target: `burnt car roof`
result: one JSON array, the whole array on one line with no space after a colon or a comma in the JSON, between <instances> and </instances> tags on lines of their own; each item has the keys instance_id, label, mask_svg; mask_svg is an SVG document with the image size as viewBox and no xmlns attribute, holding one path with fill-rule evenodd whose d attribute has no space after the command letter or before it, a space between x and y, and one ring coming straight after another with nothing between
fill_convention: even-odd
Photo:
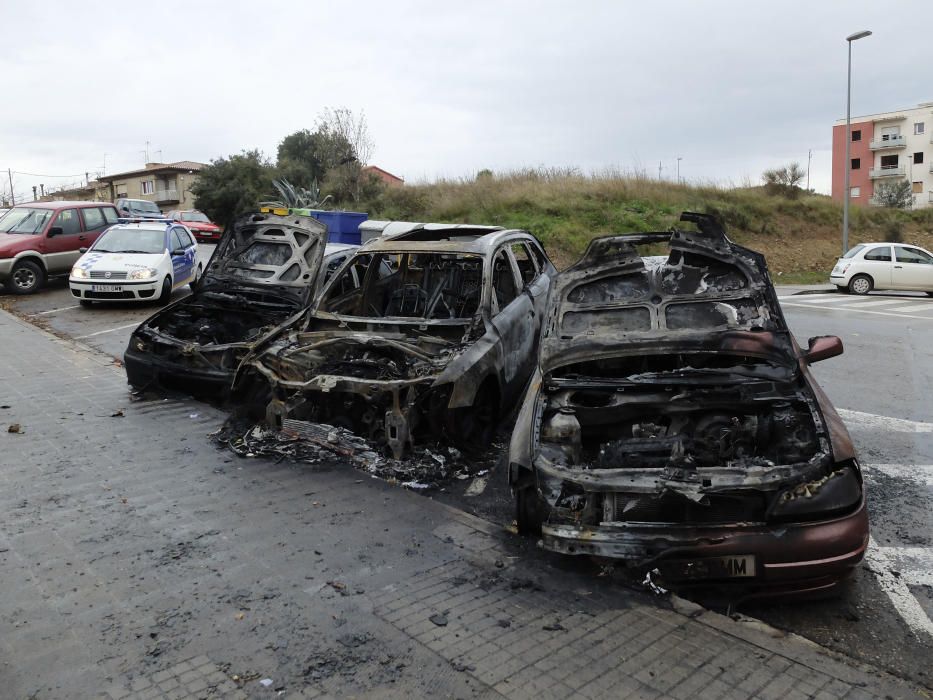
<instances>
[{"instance_id":1,"label":"burnt car roof","mask_svg":"<svg viewBox=\"0 0 933 700\"><path fill-rule=\"evenodd\" d=\"M327 227L312 217L293 213L283 216L270 213L251 213L240 217L228 228L213 255L204 276L203 287L233 283L262 288L272 288L303 303L309 302L325 251Z\"/></svg>"},{"instance_id":2,"label":"burnt car roof","mask_svg":"<svg viewBox=\"0 0 933 700\"><path fill-rule=\"evenodd\" d=\"M502 241L507 238L522 236L532 238L531 234L525 230L486 226L431 224L425 224L399 234L373 239L359 249L359 253L411 251L416 252L448 252L471 253L482 255L488 254Z\"/></svg>"},{"instance_id":3,"label":"burnt car roof","mask_svg":"<svg viewBox=\"0 0 933 700\"><path fill-rule=\"evenodd\" d=\"M592 240L582 258L558 275L548 301L548 316L541 343L540 358L544 372L581 359L650 351L721 351L768 357L790 366L796 362L793 347L768 271L764 256L730 241L721 225L710 215L685 212L680 220L697 224L697 230L674 229L664 232L611 235ZM635 246L669 243L669 256L641 256Z\"/></svg>"}]
</instances>

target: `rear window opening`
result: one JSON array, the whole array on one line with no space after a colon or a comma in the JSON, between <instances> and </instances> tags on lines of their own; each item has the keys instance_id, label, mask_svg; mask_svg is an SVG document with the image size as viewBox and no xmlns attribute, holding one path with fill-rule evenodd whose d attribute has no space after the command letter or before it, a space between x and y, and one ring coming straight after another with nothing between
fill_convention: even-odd
<instances>
[{"instance_id":1,"label":"rear window opening","mask_svg":"<svg viewBox=\"0 0 933 700\"><path fill-rule=\"evenodd\" d=\"M450 253L383 253L356 256L328 288L327 295L320 306L319 311L357 317L374 318L411 318L429 320L470 319L477 313L481 297L483 273L483 258L477 255Z\"/></svg>"}]
</instances>

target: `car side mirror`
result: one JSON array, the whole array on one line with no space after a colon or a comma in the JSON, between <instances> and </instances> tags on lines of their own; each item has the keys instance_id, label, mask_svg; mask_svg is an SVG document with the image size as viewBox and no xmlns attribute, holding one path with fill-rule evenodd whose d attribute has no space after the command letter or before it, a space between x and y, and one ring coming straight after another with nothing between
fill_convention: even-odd
<instances>
[{"instance_id":1,"label":"car side mirror","mask_svg":"<svg viewBox=\"0 0 933 700\"><path fill-rule=\"evenodd\" d=\"M180 256L185 254L186 250L183 248L176 248L178 249L174 249L171 253L172 256Z\"/></svg>"},{"instance_id":2,"label":"car side mirror","mask_svg":"<svg viewBox=\"0 0 933 700\"><path fill-rule=\"evenodd\" d=\"M819 336L810 338L808 342L809 346L807 351L804 354L804 359L810 364L837 356L843 353L843 344L840 338L836 336Z\"/></svg>"},{"instance_id":3,"label":"car side mirror","mask_svg":"<svg viewBox=\"0 0 933 700\"><path fill-rule=\"evenodd\" d=\"M87 252L88 248L86 247L80 247L79 249L79 253L83 254Z\"/></svg>"},{"instance_id":4,"label":"car side mirror","mask_svg":"<svg viewBox=\"0 0 933 700\"><path fill-rule=\"evenodd\" d=\"M64 232L62 227L58 226L54 226L50 228L48 233L48 237L53 237L58 235L62 235Z\"/></svg>"}]
</instances>

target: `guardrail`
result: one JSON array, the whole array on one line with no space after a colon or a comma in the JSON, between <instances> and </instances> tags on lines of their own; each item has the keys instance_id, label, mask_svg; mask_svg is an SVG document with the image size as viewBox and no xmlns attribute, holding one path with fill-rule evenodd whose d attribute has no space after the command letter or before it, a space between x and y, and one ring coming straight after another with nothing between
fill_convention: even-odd
<instances>
[{"instance_id":1,"label":"guardrail","mask_svg":"<svg viewBox=\"0 0 933 700\"><path fill-rule=\"evenodd\" d=\"M872 168L870 171L870 178L874 179L890 177L904 177L906 174L906 170L904 166L896 166L894 167L890 167Z\"/></svg>"},{"instance_id":2,"label":"guardrail","mask_svg":"<svg viewBox=\"0 0 933 700\"><path fill-rule=\"evenodd\" d=\"M876 150L902 148L906 147L906 137L901 135L892 137L873 140L870 143L870 150Z\"/></svg>"}]
</instances>

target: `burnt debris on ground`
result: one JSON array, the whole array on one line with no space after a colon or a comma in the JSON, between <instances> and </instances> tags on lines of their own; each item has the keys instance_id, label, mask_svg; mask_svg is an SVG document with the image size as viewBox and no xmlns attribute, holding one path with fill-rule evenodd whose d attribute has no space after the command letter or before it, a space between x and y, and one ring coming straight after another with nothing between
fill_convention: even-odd
<instances>
[{"instance_id":1,"label":"burnt debris on ground","mask_svg":"<svg viewBox=\"0 0 933 700\"><path fill-rule=\"evenodd\" d=\"M331 465L338 459L371 475L412 490L421 491L442 489L451 482L468 480L488 473L495 461L498 451L493 444L485 455L468 457L454 447L437 444L413 449L407 457L401 460L385 456L367 441L345 428L285 418L281 429L272 429L265 424L230 418L221 428L210 435L215 444L228 448L237 455L244 458L263 457L315 465Z\"/></svg>"}]
</instances>

